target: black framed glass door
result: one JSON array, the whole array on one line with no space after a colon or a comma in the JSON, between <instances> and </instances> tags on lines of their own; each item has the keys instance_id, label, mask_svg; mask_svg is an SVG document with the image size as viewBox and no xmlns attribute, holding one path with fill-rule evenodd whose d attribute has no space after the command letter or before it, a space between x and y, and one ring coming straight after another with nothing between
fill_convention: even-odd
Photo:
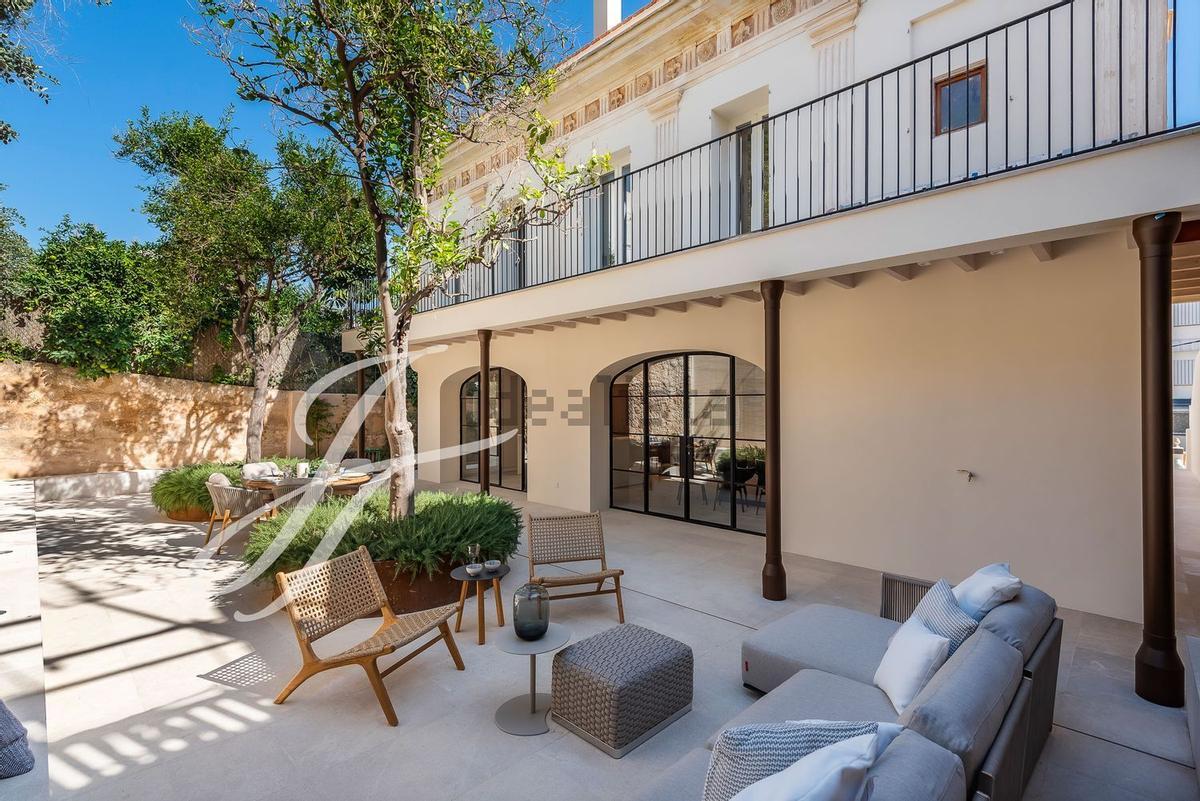
<instances>
[{"instance_id":1,"label":"black framed glass door","mask_svg":"<svg viewBox=\"0 0 1200 801\"><path fill-rule=\"evenodd\" d=\"M490 449L490 474L494 483L504 488L525 491L527 487L526 468L527 462L526 439L526 384L519 375L504 368L492 368L490 372L490 395L489 436L496 437L512 432L510 436L497 446ZM460 391L460 444L470 444L480 441L479 376L478 372L463 382ZM479 450L460 455L460 478L465 481L479 483Z\"/></svg>"}]
</instances>

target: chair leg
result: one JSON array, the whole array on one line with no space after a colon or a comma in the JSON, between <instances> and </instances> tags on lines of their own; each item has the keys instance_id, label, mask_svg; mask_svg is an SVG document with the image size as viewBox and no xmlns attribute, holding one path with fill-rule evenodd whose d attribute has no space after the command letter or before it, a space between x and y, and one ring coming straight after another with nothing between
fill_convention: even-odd
<instances>
[{"instance_id":1,"label":"chair leg","mask_svg":"<svg viewBox=\"0 0 1200 801\"><path fill-rule=\"evenodd\" d=\"M210 516L207 533L206 534L203 545L207 546L211 538L215 521L216 521L216 510L210 512Z\"/></svg>"},{"instance_id":2,"label":"chair leg","mask_svg":"<svg viewBox=\"0 0 1200 801\"><path fill-rule=\"evenodd\" d=\"M379 671L376 661L373 659L368 661L360 663L366 673L389 725L394 727L398 725L398 720Z\"/></svg>"},{"instance_id":3,"label":"chair leg","mask_svg":"<svg viewBox=\"0 0 1200 801\"><path fill-rule=\"evenodd\" d=\"M319 671L313 670L305 666L298 671L276 698L274 704L283 704L290 695L302 684L309 678Z\"/></svg>"},{"instance_id":4,"label":"chair leg","mask_svg":"<svg viewBox=\"0 0 1200 801\"><path fill-rule=\"evenodd\" d=\"M230 521L230 512L226 510L223 517L221 530L218 536L218 545L214 555L219 555L224 543L224 538L226 529Z\"/></svg>"},{"instance_id":5,"label":"chair leg","mask_svg":"<svg viewBox=\"0 0 1200 801\"><path fill-rule=\"evenodd\" d=\"M447 621L438 626L443 639L458 670L465 670L465 666L462 660L453 636Z\"/></svg>"},{"instance_id":6,"label":"chair leg","mask_svg":"<svg viewBox=\"0 0 1200 801\"><path fill-rule=\"evenodd\" d=\"M463 580L460 594L454 631L460 632L466 598L467 598L469 583Z\"/></svg>"},{"instance_id":7,"label":"chair leg","mask_svg":"<svg viewBox=\"0 0 1200 801\"><path fill-rule=\"evenodd\" d=\"M624 624L625 621L623 607L623 602L620 583L620 576L614 577L615 592L617 603L619 623Z\"/></svg>"}]
</instances>

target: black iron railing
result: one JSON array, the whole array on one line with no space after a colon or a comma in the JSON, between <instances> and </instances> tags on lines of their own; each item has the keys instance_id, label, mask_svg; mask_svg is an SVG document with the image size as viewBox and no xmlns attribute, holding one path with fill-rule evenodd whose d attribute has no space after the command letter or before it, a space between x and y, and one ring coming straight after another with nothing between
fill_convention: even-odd
<instances>
[{"instance_id":1,"label":"black iron railing","mask_svg":"<svg viewBox=\"0 0 1200 801\"><path fill-rule=\"evenodd\" d=\"M503 252L494 268L472 268L423 301L422 312L682 251L750 233L819 218L1194 127L1200 122L1200 19L1181 19L1178 0L1067 0L637 170L611 178L584 194L555 226L528 228Z\"/></svg>"}]
</instances>

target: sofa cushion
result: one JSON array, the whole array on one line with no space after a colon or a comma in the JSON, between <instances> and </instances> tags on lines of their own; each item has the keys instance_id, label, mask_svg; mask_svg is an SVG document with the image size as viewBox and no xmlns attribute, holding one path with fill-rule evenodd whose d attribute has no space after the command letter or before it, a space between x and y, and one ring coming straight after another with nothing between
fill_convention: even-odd
<instances>
[{"instance_id":1,"label":"sofa cushion","mask_svg":"<svg viewBox=\"0 0 1200 801\"><path fill-rule=\"evenodd\" d=\"M1029 659L1054 619L1057 611L1056 601L1043 591L1025 584L1015 598L996 607L984 617L980 624L981 628L991 632L1020 652L1025 662Z\"/></svg>"},{"instance_id":2,"label":"sofa cushion","mask_svg":"<svg viewBox=\"0 0 1200 801\"><path fill-rule=\"evenodd\" d=\"M635 797L640 801L702 801L705 779L711 758L711 752L705 748L696 748L688 753L649 784L644 791Z\"/></svg>"},{"instance_id":3,"label":"sofa cushion","mask_svg":"<svg viewBox=\"0 0 1200 801\"><path fill-rule=\"evenodd\" d=\"M1019 652L988 631L980 630L970 637L935 675L899 718L900 723L955 754L961 759L969 783L974 776L994 740L1022 677L1023 662Z\"/></svg>"},{"instance_id":4,"label":"sofa cushion","mask_svg":"<svg viewBox=\"0 0 1200 801\"><path fill-rule=\"evenodd\" d=\"M742 646L743 682L764 692L771 691L802 669L812 668L870 684L888 646L889 639L899 626L896 622L858 611L814 603L766 626L746 639Z\"/></svg>"},{"instance_id":5,"label":"sofa cushion","mask_svg":"<svg viewBox=\"0 0 1200 801\"><path fill-rule=\"evenodd\" d=\"M822 671L807 669L797 673L774 690L728 721L710 738L706 746L711 749L720 731L741 725L811 719L894 722L898 718L888 697L877 687Z\"/></svg>"},{"instance_id":6,"label":"sofa cushion","mask_svg":"<svg viewBox=\"0 0 1200 801\"><path fill-rule=\"evenodd\" d=\"M1009 563L994 563L981 568L958 584L953 589L954 596L961 608L975 620L980 621L989 612L997 606L1010 600L1018 594L1023 584L1019 578L1011 574Z\"/></svg>"},{"instance_id":7,"label":"sofa cushion","mask_svg":"<svg viewBox=\"0 0 1200 801\"><path fill-rule=\"evenodd\" d=\"M897 712L901 713L913 700L948 658L948 640L931 632L916 619L910 618L894 635L874 677L874 684L887 694Z\"/></svg>"},{"instance_id":8,"label":"sofa cushion","mask_svg":"<svg viewBox=\"0 0 1200 801\"><path fill-rule=\"evenodd\" d=\"M952 656L965 640L973 634L979 626L979 622L966 613L959 605L949 584L945 579L941 579L930 588L914 610L911 619L917 620L933 633L949 641L948 655Z\"/></svg>"},{"instance_id":9,"label":"sofa cushion","mask_svg":"<svg viewBox=\"0 0 1200 801\"><path fill-rule=\"evenodd\" d=\"M829 746L851 738L879 733L878 722L858 722L815 720L802 720L740 726L725 729L716 739L712 752L712 758L704 784L704 801L728 801L747 787L787 769L802 758Z\"/></svg>"},{"instance_id":10,"label":"sofa cushion","mask_svg":"<svg viewBox=\"0 0 1200 801\"><path fill-rule=\"evenodd\" d=\"M864 801L960 801L966 796L966 785L963 765L955 755L911 730L905 730L888 747L868 772L863 795Z\"/></svg>"}]
</instances>

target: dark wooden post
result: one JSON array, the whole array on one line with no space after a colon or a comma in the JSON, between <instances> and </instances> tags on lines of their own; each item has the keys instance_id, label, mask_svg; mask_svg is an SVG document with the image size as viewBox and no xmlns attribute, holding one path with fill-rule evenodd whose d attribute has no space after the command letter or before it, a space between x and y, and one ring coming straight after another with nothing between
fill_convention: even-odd
<instances>
[{"instance_id":1,"label":"dark wooden post","mask_svg":"<svg viewBox=\"0 0 1200 801\"><path fill-rule=\"evenodd\" d=\"M1133 234L1140 250L1141 278L1141 331L1143 566L1143 640L1135 659L1135 691L1144 699L1163 706L1178 707L1184 706L1184 670L1177 651L1175 631L1174 577L1173 492L1171 337L1171 290L1172 248L1181 226L1181 216L1177 211L1141 217L1133 221Z\"/></svg>"},{"instance_id":2,"label":"dark wooden post","mask_svg":"<svg viewBox=\"0 0 1200 801\"><path fill-rule=\"evenodd\" d=\"M782 281L762 281L761 289L764 305L766 398L766 528L765 561L762 573L762 593L764 598L771 600L783 600L787 597L786 574L782 560L781 539L781 505L780 366L780 307L784 286Z\"/></svg>"},{"instance_id":3,"label":"dark wooden post","mask_svg":"<svg viewBox=\"0 0 1200 801\"><path fill-rule=\"evenodd\" d=\"M480 371L479 412L480 440L489 439L491 426L490 415L490 352L491 330L482 329L477 331L480 347ZM490 448L485 446L479 453L479 470L480 492L484 494L490 494Z\"/></svg>"},{"instance_id":4,"label":"dark wooden post","mask_svg":"<svg viewBox=\"0 0 1200 801\"><path fill-rule=\"evenodd\" d=\"M360 423L357 436L358 458L366 458L366 415ZM365 374L361 365L356 373L357 391L358 398L361 400L365 393ZM360 350L355 352L356 359L361 363L364 357L364 351Z\"/></svg>"}]
</instances>

